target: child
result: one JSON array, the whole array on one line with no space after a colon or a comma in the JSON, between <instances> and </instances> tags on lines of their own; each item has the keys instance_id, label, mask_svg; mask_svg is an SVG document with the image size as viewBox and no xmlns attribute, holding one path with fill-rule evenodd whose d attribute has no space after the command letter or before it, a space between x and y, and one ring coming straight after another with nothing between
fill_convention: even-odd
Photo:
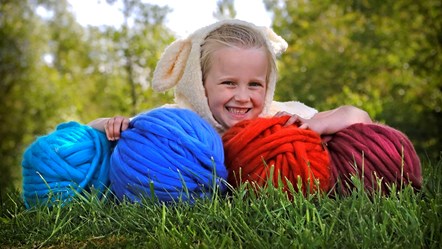
<instances>
[{"instance_id":1,"label":"child","mask_svg":"<svg viewBox=\"0 0 442 249\"><path fill-rule=\"evenodd\" d=\"M352 106L344 106L328 111L320 112L299 102L279 102L273 101L277 75L276 62L276 56L287 48L287 43L270 29L258 27L250 23L238 20L223 20L196 31L187 38L175 41L167 48L158 63L153 77L152 86L157 91L164 91L175 87L175 104L166 107L188 108L196 112L213 126L221 136L228 129L240 121L260 117L266 117L288 115L292 116L285 125L298 123L302 129L308 128L315 131L321 135L330 135L355 123L371 123L371 119L366 112ZM92 127L105 132L109 140L114 141L120 139L120 133L128 128L129 118L118 116L110 118L101 118L88 123Z\"/></svg>"}]
</instances>

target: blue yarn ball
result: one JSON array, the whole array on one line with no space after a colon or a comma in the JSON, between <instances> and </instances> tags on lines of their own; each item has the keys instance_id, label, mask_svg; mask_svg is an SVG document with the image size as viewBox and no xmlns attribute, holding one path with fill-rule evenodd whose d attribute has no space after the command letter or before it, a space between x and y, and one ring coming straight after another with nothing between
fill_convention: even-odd
<instances>
[{"instance_id":1,"label":"blue yarn ball","mask_svg":"<svg viewBox=\"0 0 442 249\"><path fill-rule=\"evenodd\" d=\"M186 109L170 108L157 108L137 116L130 123L129 129L123 131L119 140L111 156L110 180L113 193L120 199L126 198L132 202L138 202L143 198L154 198L164 202L179 201L193 201L197 198L210 196L213 188L223 191L227 188L224 184L227 177L227 171L224 165L224 154L222 141L220 136L209 123L204 120L194 112Z\"/></svg>"},{"instance_id":2,"label":"blue yarn ball","mask_svg":"<svg viewBox=\"0 0 442 249\"><path fill-rule=\"evenodd\" d=\"M23 185L23 196L25 204L27 208L40 204L45 204L50 206L52 201L59 200L66 202L74 195L83 191L90 191L92 187L100 194L108 187L109 181L108 177L110 162L111 144L107 139L105 134L86 125L82 125L76 122L67 122L57 126L55 131L44 136L37 138L24 152L22 163Z\"/></svg>"}]
</instances>

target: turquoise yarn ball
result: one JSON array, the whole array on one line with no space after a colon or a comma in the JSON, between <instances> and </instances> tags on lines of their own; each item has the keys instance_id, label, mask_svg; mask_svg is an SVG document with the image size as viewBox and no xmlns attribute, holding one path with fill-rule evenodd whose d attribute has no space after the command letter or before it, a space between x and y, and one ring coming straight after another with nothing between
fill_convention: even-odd
<instances>
[{"instance_id":1,"label":"turquoise yarn ball","mask_svg":"<svg viewBox=\"0 0 442 249\"><path fill-rule=\"evenodd\" d=\"M68 201L73 196L84 191L89 191L93 188L101 193L105 191L109 183L109 179L108 175L110 162L111 144L107 139L105 134L89 126L80 124L76 122L67 122L57 126L55 131L44 136L38 137L25 151L23 155L22 165L23 187L23 198L27 209L36 205L52 205L52 201L60 200L64 202Z\"/></svg>"}]
</instances>

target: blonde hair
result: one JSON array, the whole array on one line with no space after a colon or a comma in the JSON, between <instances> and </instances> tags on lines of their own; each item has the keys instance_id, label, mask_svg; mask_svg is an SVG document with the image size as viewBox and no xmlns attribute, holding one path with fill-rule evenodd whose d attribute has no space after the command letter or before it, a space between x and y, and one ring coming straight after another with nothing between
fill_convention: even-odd
<instances>
[{"instance_id":1,"label":"blonde hair","mask_svg":"<svg viewBox=\"0 0 442 249\"><path fill-rule=\"evenodd\" d=\"M201 65L203 85L204 84L206 77L212 66L212 54L216 51L222 48L227 47L250 48L263 48L266 53L269 66L267 71L266 82L268 84L270 75L272 71L277 72L276 63L271 51L269 49L267 45L266 37L260 30L241 24L224 24L208 34L201 46Z\"/></svg>"}]
</instances>

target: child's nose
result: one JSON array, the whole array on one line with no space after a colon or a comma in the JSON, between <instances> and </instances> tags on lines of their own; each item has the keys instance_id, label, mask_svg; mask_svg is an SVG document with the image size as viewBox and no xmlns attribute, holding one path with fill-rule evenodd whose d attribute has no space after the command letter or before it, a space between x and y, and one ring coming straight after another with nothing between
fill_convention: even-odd
<instances>
[{"instance_id":1,"label":"child's nose","mask_svg":"<svg viewBox=\"0 0 442 249\"><path fill-rule=\"evenodd\" d=\"M239 88L238 89L235 94L235 100L238 101L248 101L250 99L250 95L247 89Z\"/></svg>"}]
</instances>

